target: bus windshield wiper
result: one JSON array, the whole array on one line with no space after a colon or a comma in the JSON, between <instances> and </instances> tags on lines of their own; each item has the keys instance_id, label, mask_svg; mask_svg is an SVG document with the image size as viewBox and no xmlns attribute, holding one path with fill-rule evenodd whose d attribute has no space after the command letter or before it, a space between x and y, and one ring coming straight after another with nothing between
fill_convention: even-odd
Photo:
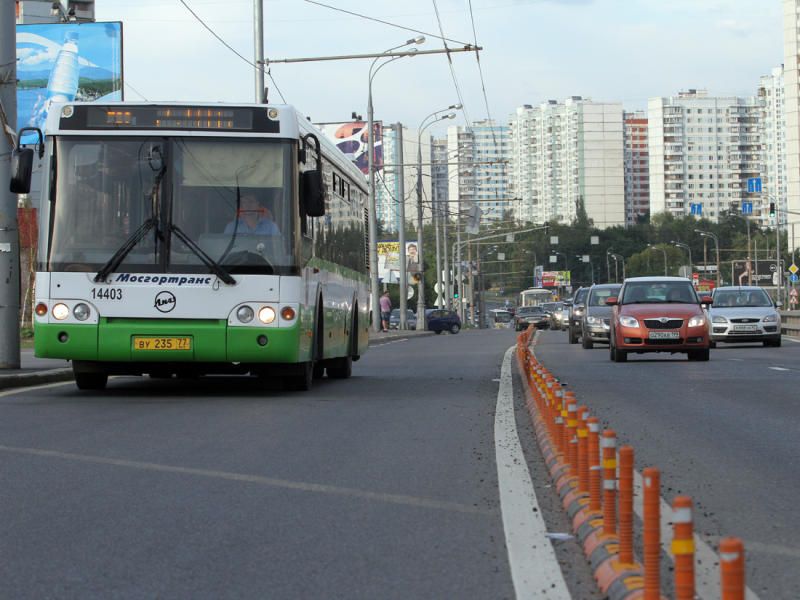
<instances>
[{"instance_id":1,"label":"bus windshield wiper","mask_svg":"<svg viewBox=\"0 0 800 600\"><path fill-rule=\"evenodd\" d=\"M150 230L157 226L157 218L154 216L146 220L122 245L97 273L94 279L95 282L104 282L110 273L114 271L124 259L132 250L145 236Z\"/></svg>"},{"instance_id":2,"label":"bus windshield wiper","mask_svg":"<svg viewBox=\"0 0 800 600\"><path fill-rule=\"evenodd\" d=\"M170 224L170 231L180 240L220 279L225 283L229 285L234 285L237 283L235 279L207 254L187 235L176 224Z\"/></svg>"}]
</instances>

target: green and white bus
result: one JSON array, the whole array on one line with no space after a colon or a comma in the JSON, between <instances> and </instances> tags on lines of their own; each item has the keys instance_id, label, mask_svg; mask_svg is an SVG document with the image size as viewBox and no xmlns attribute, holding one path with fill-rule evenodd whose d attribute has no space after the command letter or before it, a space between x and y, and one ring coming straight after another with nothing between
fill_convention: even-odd
<instances>
[{"instance_id":1,"label":"green and white bus","mask_svg":"<svg viewBox=\"0 0 800 600\"><path fill-rule=\"evenodd\" d=\"M366 238L367 192L365 177L346 156L292 107L279 105L165 104L123 102L103 104L68 103L51 111L39 149L43 175L34 325L36 356L71 360L79 389L104 389L110 374L148 374L152 377L248 374L267 379L281 378L291 389L307 390L316 377L346 378L369 343L369 287ZM11 188L19 194L29 188L34 149L18 147L14 153Z\"/></svg>"}]
</instances>

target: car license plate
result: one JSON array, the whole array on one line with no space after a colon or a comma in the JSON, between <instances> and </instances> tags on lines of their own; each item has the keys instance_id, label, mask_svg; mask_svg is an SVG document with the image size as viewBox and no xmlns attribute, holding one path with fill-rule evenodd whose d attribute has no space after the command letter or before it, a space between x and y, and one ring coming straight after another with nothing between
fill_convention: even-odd
<instances>
[{"instance_id":1,"label":"car license plate","mask_svg":"<svg viewBox=\"0 0 800 600\"><path fill-rule=\"evenodd\" d=\"M757 331L757 326L755 325L734 325L732 330L739 332L753 332Z\"/></svg>"},{"instance_id":2,"label":"car license plate","mask_svg":"<svg viewBox=\"0 0 800 600\"><path fill-rule=\"evenodd\" d=\"M678 339L680 334L675 331L650 331L648 335L648 339Z\"/></svg>"},{"instance_id":3,"label":"car license plate","mask_svg":"<svg viewBox=\"0 0 800 600\"><path fill-rule=\"evenodd\" d=\"M187 351L191 350L192 342L192 337L161 337L139 336L133 336L133 350L140 351Z\"/></svg>"}]
</instances>

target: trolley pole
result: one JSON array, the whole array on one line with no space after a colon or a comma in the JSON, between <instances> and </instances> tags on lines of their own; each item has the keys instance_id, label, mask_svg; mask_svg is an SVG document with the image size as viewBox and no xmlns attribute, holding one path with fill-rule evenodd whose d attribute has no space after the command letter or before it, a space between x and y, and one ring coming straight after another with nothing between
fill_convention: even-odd
<instances>
[{"instance_id":1,"label":"trolley pole","mask_svg":"<svg viewBox=\"0 0 800 600\"><path fill-rule=\"evenodd\" d=\"M0 274L0 369L16 369L20 367L19 325L20 311L20 262L17 214L17 197L9 191L11 172L11 153L14 147L14 139L5 128L16 129L16 21L15 4L11 2L0 2Z\"/></svg>"}]
</instances>

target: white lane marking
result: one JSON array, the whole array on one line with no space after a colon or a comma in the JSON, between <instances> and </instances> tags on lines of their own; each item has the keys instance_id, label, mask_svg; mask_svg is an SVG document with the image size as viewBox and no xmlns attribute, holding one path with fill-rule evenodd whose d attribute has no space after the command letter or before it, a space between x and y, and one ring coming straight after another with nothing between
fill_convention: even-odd
<instances>
[{"instance_id":1,"label":"white lane marking","mask_svg":"<svg viewBox=\"0 0 800 600\"><path fill-rule=\"evenodd\" d=\"M25 392L56 387L67 385L74 385L74 380L69 380L67 381L57 382L45 384L30 386L10 388L2 391L0 391L0 397L7 397L21 392Z\"/></svg>"},{"instance_id":2,"label":"white lane marking","mask_svg":"<svg viewBox=\"0 0 800 600\"><path fill-rule=\"evenodd\" d=\"M791 369L780 367L767 367L771 370L778 371L788 371Z\"/></svg>"},{"instance_id":3,"label":"white lane marking","mask_svg":"<svg viewBox=\"0 0 800 600\"><path fill-rule=\"evenodd\" d=\"M694 536L695 548L695 579L696 595L703 600L715 600L721 597L719 565L719 558L717 554L696 532ZM674 557L671 551L672 531L672 508L661 496L660 503L660 510L661 522L660 533L662 549L673 563ZM643 479L639 472L634 471L634 510L640 519L644 521L643 506ZM759 600L758 596L750 588L746 588L746 600Z\"/></svg>"},{"instance_id":4,"label":"white lane marking","mask_svg":"<svg viewBox=\"0 0 800 600\"><path fill-rule=\"evenodd\" d=\"M85 463L120 467L155 472L195 476L262 485L267 486L309 492L327 494L416 507L442 510L460 513L492 516L496 512L469 505L435 499L405 495L376 492L352 488L298 481L255 475L206 469L184 467L154 463L62 452L35 448L15 447L0 445L0 453L34 456L42 458L53 458Z\"/></svg>"},{"instance_id":5,"label":"white lane marking","mask_svg":"<svg viewBox=\"0 0 800 600\"><path fill-rule=\"evenodd\" d=\"M495 417L495 443L500 503L510 569L516 597L520 599L546 598L550 600L569 600L570 596L551 541L546 537L547 531L538 503L521 445L516 425L514 408L511 363L516 347L514 345L504 354Z\"/></svg>"},{"instance_id":6,"label":"white lane marking","mask_svg":"<svg viewBox=\"0 0 800 600\"><path fill-rule=\"evenodd\" d=\"M783 340L788 341L795 343L800 343L800 339L798 339L783 335L782 338Z\"/></svg>"}]
</instances>

